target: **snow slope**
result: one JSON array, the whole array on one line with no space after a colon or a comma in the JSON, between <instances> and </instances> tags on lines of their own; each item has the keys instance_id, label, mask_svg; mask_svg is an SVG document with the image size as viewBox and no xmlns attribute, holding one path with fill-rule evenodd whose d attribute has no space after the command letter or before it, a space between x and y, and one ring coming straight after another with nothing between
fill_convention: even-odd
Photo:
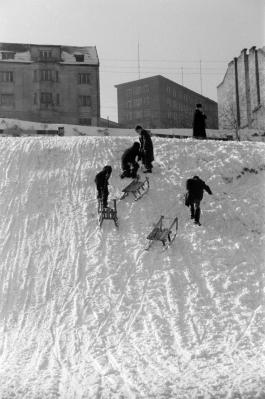
<instances>
[{"instance_id":1,"label":"snow slope","mask_svg":"<svg viewBox=\"0 0 265 399\"><path fill-rule=\"evenodd\" d=\"M0 141L0 274L0 399L20 398L27 399L147 398L168 399L265 398L265 374L264 241L265 147L263 143L246 143L184 140L154 139L156 162L151 176L149 193L136 203L131 196L118 203L119 231L111 221L104 221L102 228L98 229L94 177L104 164L112 164L114 171L110 182L111 197L119 197L126 182L119 178L119 160L122 153L136 137L57 137L53 138L5 138ZM205 194L202 204L201 227L194 226L189 218L189 210L182 204L186 178L195 174L201 176L210 186L214 195ZM165 252L157 242L148 252L144 251L147 235L161 214L171 218L179 216L179 232L173 245Z\"/></svg>"}]
</instances>

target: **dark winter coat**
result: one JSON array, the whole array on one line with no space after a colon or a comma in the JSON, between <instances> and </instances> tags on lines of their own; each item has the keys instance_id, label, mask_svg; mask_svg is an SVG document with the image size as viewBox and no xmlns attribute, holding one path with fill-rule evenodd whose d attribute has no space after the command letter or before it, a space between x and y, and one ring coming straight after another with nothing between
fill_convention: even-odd
<instances>
[{"instance_id":1,"label":"dark winter coat","mask_svg":"<svg viewBox=\"0 0 265 399\"><path fill-rule=\"evenodd\" d=\"M106 171L103 170L97 174L95 178L95 182L97 187L98 193L108 193L108 179Z\"/></svg>"},{"instance_id":2,"label":"dark winter coat","mask_svg":"<svg viewBox=\"0 0 265 399\"><path fill-rule=\"evenodd\" d=\"M155 160L154 159L153 145L150 133L143 129L140 134L139 138L140 142L140 149L141 159L142 159L144 163L149 163Z\"/></svg>"},{"instance_id":3,"label":"dark winter coat","mask_svg":"<svg viewBox=\"0 0 265 399\"><path fill-rule=\"evenodd\" d=\"M193 122L193 137L206 137L206 124L205 120L207 119L206 115L201 111L198 109L196 109L194 113Z\"/></svg>"},{"instance_id":4,"label":"dark winter coat","mask_svg":"<svg viewBox=\"0 0 265 399\"><path fill-rule=\"evenodd\" d=\"M125 151L122 156L121 161L122 165L122 169L127 163L134 164L136 161L136 157L139 156L139 147L140 149L139 143L134 143L133 146L132 146L126 150Z\"/></svg>"},{"instance_id":5,"label":"dark winter coat","mask_svg":"<svg viewBox=\"0 0 265 399\"><path fill-rule=\"evenodd\" d=\"M205 182L199 178L190 178L192 179L188 179L186 183L186 187L188 192L188 202L201 201L203 197L203 194L204 190L206 191L211 195L212 193L209 186L205 184Z\"/></svg>"}]
</instances>

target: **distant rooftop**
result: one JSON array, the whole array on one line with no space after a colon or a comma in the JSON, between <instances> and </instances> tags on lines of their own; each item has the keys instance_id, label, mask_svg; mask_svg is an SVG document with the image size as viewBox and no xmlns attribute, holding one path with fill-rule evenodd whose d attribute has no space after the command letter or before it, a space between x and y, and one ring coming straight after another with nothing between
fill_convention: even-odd
<instances>
[{"instance_id":1,"label":"distant rooftop","mask_svg":"<svg viewBox=\"0 0 265 399\"><path fill-rule=\"evenodd\" d=\"M31 44L9 43L0 43L0 53L6 53L13 54L13 58L8 58L4 59L0 57L0 61L31 63L32 62L31 51L32 49L37 47L41 49L46 50L56 48L60 50L61 61L59 62L66 64L80 64L99 65L99 61L97 51L95 46L88 46L84 47L72 46L52 45L44 44Z\"/></svg>"},{"instance_id":2,"label":"distant rooftop","mask_svg":"<svg viewBox=\"0 0 265 399\"><path fill-rule=\"evenodd\" d=\"M202 97L214 103L216 103L217 102L213 100L208 97L207 97L184 86L176 82L161 75L153 75L155 76L139 79L132 81L127 82L115 85L114 87L118 88L119 87L126 86L131 85L129 84L135 85L136 82L140 83L144 83L144 81L148 81L153 79L157 79L166 80L171 83L182 88L184 88L191 93L193 93Z\"/></svg>"}]
</instances>

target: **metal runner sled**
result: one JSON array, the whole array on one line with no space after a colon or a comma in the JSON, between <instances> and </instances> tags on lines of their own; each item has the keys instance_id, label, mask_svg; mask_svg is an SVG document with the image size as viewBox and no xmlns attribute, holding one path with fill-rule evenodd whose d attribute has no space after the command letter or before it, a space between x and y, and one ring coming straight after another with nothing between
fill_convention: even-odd
<instances>
[{"instance_id":1,"label":"metal runner sled","mask_svg":"<svg viewBox=\"0 0 265 399\"><path fill-rule=\"evenodd\" d=\"M114 206L113 208L109 207L104 208L102 200L99 199L98 202L98 208L99 224L101 228L104 219L109 220L113 220L115 224L116 228L117 226L118 228L117 206L116 208L116 199L113 199Z\"/></svg>"},{"instance_id":2,"label":"metal runner sled","mask_svg":"<svg viewBox=\"0 0 265 399\"><path fill-rule=\"evenodd\" d=\"M159 220L154 226L153 230L151 232L147 237L147 239L150 240L148 246L144 249L148 250L151 246L153 243L153 241L161 241L163 245L163 247L167 248L174 240L177 234L178 226L178 219L176 216L170 225L169 227L164 227L163 224L163 220L166 217L162 216L161 216ZM172 231L174 224L176 229L174 233L172 232ZM173 233L173 237L172 234Z\"/></svg>"},{"instance_id":3,"label":"metal runner sled","mask_svg":"<svg viewBox=\"0 0 265 399\"><path fill-rule=\"evenodd\" d=\"M149 188L149 180L147 176L144 181L140 181L139 178L140 177L137 177L127 186L121 191L124 193L120 199L122 200L123 199L129 195L129 193L132 193L134 195L135 199L135 201L139 200L145 194L146 194Z\"/></svg>"}]
</instances>

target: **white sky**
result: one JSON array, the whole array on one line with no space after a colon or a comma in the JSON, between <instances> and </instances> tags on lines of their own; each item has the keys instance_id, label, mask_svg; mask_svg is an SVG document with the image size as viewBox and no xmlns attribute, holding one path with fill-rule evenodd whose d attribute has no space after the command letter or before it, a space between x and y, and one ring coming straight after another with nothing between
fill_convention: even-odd
<instances>
[{"instance_id":1,"label":"white sky","mask_svg":"<svg viewBox=\"0 0 265 399\"><path fill-rule=\"evenodd\" d=\"M265 6L263 0L74 0L0 0L0 42L75 45L96 45L100 61L101 115L117 121L117 93L113 85L138 79L137 58L137 44L139 39L140 47L140 74L141 78L159 74L182 84L181 68L183 67L183 84L193 90L200 92L199 60L202 60L202 94L216 100L217 95L216 86L222 80L228 62L240 53L243 48L249 48L254 45L261 48L265 43Z\"/></svg>"}]
</instances>

